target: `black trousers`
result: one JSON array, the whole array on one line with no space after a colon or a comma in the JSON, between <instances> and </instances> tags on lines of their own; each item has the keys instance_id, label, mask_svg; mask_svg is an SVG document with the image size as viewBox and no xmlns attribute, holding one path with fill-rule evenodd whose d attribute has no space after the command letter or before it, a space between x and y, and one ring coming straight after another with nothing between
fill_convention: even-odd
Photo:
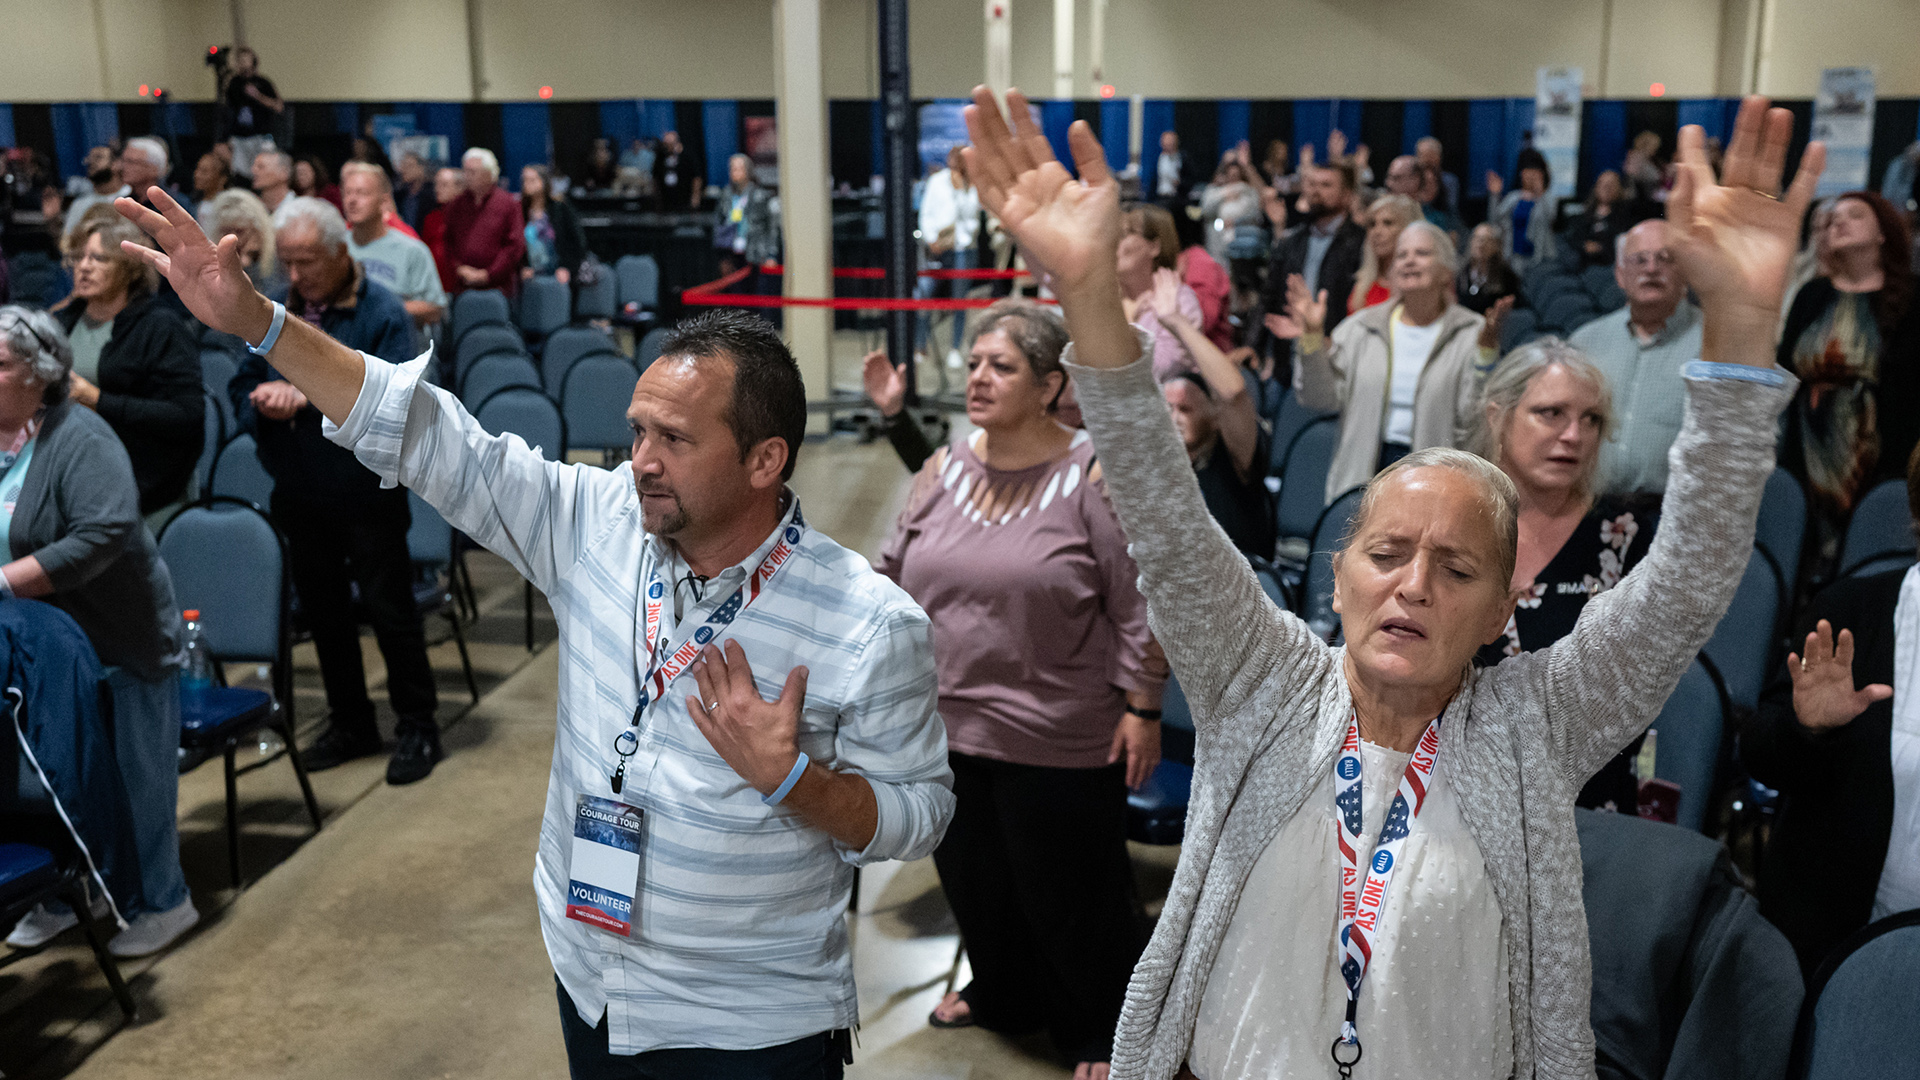
<instances>
[{"instance_id":1,"label":"black trousers","mask_svg":"<svg viewBox=\"0 0 1920 1080\"><path fill-rule=\"evenodd\" d=\"M610 1052L605 1016L592 1028L582 1020L567 990L555 979L571 1080L840 1080L851 1057L850 1033L845 1029L813 1035L773 1047L735 1051L700 1048L661 1049L633 1055L614 1055Z\"/></svg>"},{"instance_id":2,"label":"black trousers","mask_svg":"<svg viewBox=\"0 0 1920 1080\"><path fill-rule=\"evenodd\" d=\"M352 585L358 585L361 606L373 627L388 673L387 690L401 727L433 725L437 699L436 684L426 652L425 635L412 590L412 566L407 544L410 510L405 489L396 488L350 504L302 500L274 492L273 518L288 540L290 573L317 652L332 721L351 728L374 729L374 709L367 692Z\"/></svg>"},{"instance_id":3,"label":"black trousers","mask_svg":"<svg viewBox=\"0 0 1920 1080\"><path fill-rule=\"evenodd\" d=\"M1045 1027L1064 1056L1074 1061L1107 1061L1128 981L1145 943L1126 846L1126 792L1123 763L1096 769L1070 769L1015 764L950 752L957 812L933 858L971 960L973 979L965 995L977 1025L1014 1036Z\"/></svg>"}]
</instances>

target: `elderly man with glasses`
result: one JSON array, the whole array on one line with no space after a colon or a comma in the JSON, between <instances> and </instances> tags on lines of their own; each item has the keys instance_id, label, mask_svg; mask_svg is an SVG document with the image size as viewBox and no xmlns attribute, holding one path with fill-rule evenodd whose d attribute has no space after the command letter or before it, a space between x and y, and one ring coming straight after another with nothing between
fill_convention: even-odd
<instances>
[{"instance_id":1,"label":"elderly man with glasses","mask_svg":"<svg viewBox=\"0 0 1920 1080\"><path fill-rule=\"evenodd\" d=\"M1616 245L1615 279L1627 297L1626 306L1582 326L1569 340L1602 370L1613 393L1615 434L1601 449L1600 478L1604 491L1664 493L1667 480L1668 450L1681 428L1685 398L1681 367L1701 354L1701 310L1687 299L1688 283L1673 259L1666 222L1650 219L1622 235Z\"/></svg>"}]
</instances>

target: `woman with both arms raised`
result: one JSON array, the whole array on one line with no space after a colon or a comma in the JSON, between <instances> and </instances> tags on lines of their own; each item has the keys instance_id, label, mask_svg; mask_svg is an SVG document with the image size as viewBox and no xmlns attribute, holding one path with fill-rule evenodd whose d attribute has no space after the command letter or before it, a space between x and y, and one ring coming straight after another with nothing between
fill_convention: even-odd
<instances>
[{"instance_id":1,"label":"woman with both arms raised","mask_svg":"<svg viewBox=\"0 0 1920 1080\"><path fill-rule=\"evenodd\" d=\"M1706 314L1701 359L1687 367L1689 414L1675 445L1662 527L1646 559L1614 589L1589 601L1570 635L1544 649L1476 670L1471 656L1500 635L1513 608L1517 499L1511 480L1484 459L1446 447L1414 452L1375 476L1336 566L1336 601L1348 646L1333 649L1266 599L1245 562L1211 524L1114 282L1119 192L1090 129L1076 122L1069 136L1081 179L1061 168L1018 92L1008 92L1011 132L983 87L968 110L971 170L986 205L1034 259L1049 268L1074 342L1068 365L1137 564L1152 623L1194 710L1198 759L1181 862L1150 946L1137 966L1113 1046L1112 1078L1363 1076L1591 1078L1596 1054L1589 1016L1591 974L1573 803L1584 781L1649 724L1723 613L1739 581L1773 455L1775 419L1794 391L1794 378L1773 366L1773 338L1786 271L1825 151L1812 143L1789 193L1776 197L1792 130L1791 113L1747 100L1717 184L1697 126L1683 132L1679 176L1668 205L1675 250Z\"/></svg>"}]
</instances>

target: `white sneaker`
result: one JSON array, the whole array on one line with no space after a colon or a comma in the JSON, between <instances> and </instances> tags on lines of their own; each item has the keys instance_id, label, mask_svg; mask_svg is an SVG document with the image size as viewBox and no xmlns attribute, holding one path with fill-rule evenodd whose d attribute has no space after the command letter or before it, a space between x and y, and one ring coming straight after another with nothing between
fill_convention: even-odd
<instances>
[{"instance_id":1,"label":"white sneaker","mask_svg":"<svg viewBox=\"0 0 1920 1080\"><path fill-rule=\"evenodd\" d=\"M109 951L117 958L135 958L148 956L165 948L197 924L200 918L190 899L170 911L143 914L133 919L127 929L116 935L108 944Z\"/></svg>"},{"instance_id":2,"label":"white sneaker","mask_svg":"<svg viewBox=\"0 0 1920 1080\"><path fill-rule=\"evenodd\" d=\"M965 368L965 359L959 349L951 349L947 355L945 362L949 370L957 372Z\"/></svg>"},{"instance_id":3,"label":"white sneaker","mask_svg":"<svg viewBox=\"0 0 1920 1080\"><path fill-rule=\"evenodd\" d=\"M48 910L45 905L37 905L29 913L21 918L6 939L6 944L16 949L33 949L43 946L68 929L78 925L79 919L70 911L55 913Z\"/></svg>"}]
</instances>

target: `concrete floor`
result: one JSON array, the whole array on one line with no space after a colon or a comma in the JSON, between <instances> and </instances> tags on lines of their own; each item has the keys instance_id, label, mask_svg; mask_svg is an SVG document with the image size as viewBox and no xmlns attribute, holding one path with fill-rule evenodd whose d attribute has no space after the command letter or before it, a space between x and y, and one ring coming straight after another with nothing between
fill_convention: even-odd
<instances>
[{"instance_id":1,"label":"concrete floor","mask_svg":"<svg viewBox=\"0 0 1920 1080\"><path fill-rule=\"evenodd\" d=\"M434 647L449 757L428 780L404 789L386 786L381 759L362 760L313 777L327 822L316 836L307 822L289 766L277 761L242 779L244 891L227 888L222 785L217 761L182 777L180 805L183 862L204 922L167 954L123 965L143 1014L125 1025L77 932L0 973L0 1077L93 1080L367 1077L562 1078L566 1073L548 962L539 936L530 879L551 750L556 663L551 616L537 598L538 653L528 654L521 639L522 588L506 565L483 553L473 563L484 614L467 632L485 697L471 707L451 643ZM936 1031L924 1022L945 987L958 940L930 861L868 867L852 931L863 1022L851 1076L861 1080L1065 1077L1042 1043L1017 1044L978 1030ZM794 481L813 523L858 551L876 552L898 512L908 476L887 447L843 436L808 444ZM311 649L296 656L300 717L309 738L325 715ZM1176 850L1138 848L1143 895L1163 896ZM369 637L369 678L377 693L385 673Z\"/></svg>"}]
</instances>

